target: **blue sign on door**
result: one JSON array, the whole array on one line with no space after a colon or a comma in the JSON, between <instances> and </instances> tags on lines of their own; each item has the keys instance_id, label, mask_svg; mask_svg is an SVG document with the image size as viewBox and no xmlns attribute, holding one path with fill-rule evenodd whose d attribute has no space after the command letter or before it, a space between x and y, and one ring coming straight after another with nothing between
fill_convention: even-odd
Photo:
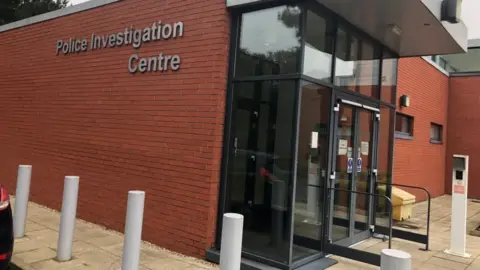
<instances>
[{"instance_id":1,"label":"blue sign on door","mask_svg":"<svg viewBox=\"0 0 480 270\"><path fill-rule=\"evenodd\" d=\"M353 158L348 158L347 163L347 173L352 173L353 171Z\"/></svg>"},{"instance_id":2,"label":"blue sign on door","mask_svg":"<svg viewBox=\"0 0 480 270\"><path fill-rule=\"evenodd\" d=\"M362 159L360 156L357 160L357 167L356 165L357 169L357 172L361 172L362 164Z\"/></svg>"}]
</instances>

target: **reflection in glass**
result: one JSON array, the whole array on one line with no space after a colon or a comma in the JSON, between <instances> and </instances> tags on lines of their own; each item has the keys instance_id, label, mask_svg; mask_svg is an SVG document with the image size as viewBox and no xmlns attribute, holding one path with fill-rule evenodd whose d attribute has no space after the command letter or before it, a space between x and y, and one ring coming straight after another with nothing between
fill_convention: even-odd
<instances>
[{"instance_id":1,"label":"reflection in glass","mask_svg":"<svg viewBox=\"0 0 480 270\"><path fill-rule=\"evenodd\" d=\"M370 175L371 163L370 165L372 151L373 133L374 121L372 112L366 110L358 109L358 126L357 145L356 149L357 153L357 161L355 164L356 169L355 186L356 191L366 193L370 193ZM355 234L368 230L369 204L371 199L368 195L362 194L356 194L355 211Z\"/></svg>"},{"instance_id":2,"label":"reflection in glass","mask_svg":"<svg viewBox=\"0 0 480 270\"><path fill-rule=\"evenodd\" d=\"M299 29L300 25L301 9L296 6L282 6L273 8L246 13L242 15L239 46L235 69L235 77L240 77L279 74L294 73L298 71L297 64L301 46Z\"/></svg>"},{"instance_id":3,"label":"reflection in glass","mask_svg":"<svg viewBox=\"0 0 480 270\"><path fill-rule=\"evenodd\" d=\"M394 58L391 58L389 54L384 53L384 57L383 61L382 66L381 94L381 100L388 103L395 104L395 94L397 83L397 77L398 59Z\"/></svg>"},{"instance_id":4,"label":"reflection in glass","mask_svg":"<svg viewBox=\"0 0 480 270\"><path fill-rule=\"evenodd\" d=\"M322 231L322 219L324 203L324 190L327 179L328 153L329 142L328 141L328 130L331 89L309 83L305 83L301 89L300 112L298 138L296 191L294 215L294 240L293 259L296 260L315 253L321 249Z\"/></svg>"},{"instance_id":5,"label":"reflection in glass","mask_svg":"<svg viewBox=\"0 0 480 270\"><path fill-rule=\"evenodd\" d=\"M317 79L329 81L331 80L332 48L333 40L329 34L328 34L330 26L325 18L311 11L307 11L307 21L305 35L305 49L303 63L303 74Z\"/></svg>"},{"instance_id":6,"label":"reflection in glass","mask_svg":"<svg viewBox=\"0 0 480 270\"><path fill-rule=\"evenodd\" d=\"M290 230L288 214L288 202L290 197L292 173L292 154L293 126L295 118L295 91L296 83L292 81L265 81L261 82L252 82L238 83L234 85L234 102L235 110L233 124L234 147L233 168L229 171L230 211L244 214L243 250L249 252L284 263L288 263L289 256Z\"/></svg>"},{"instance_id":7,"label":"reflection in glass","mask_svg":"<svg viewBox=\"0 0 480 270\"><path fill-rule=\"evenodd\" d=\"M362 39L340 27L337 34L335 72L335 84L349 90L358 92L364 95L378 98L378 87L379 81L380 61L377 55L376 48L373 43L365 39Z\"/></svg>"},{"instance_id":8,"label":"reflection in glass","mask_svg":"<svg viewBox=\"0 0 480 270\"><path fill-rule=\"evenodd\" d=\"M391 160L392 151L394 123L394 109L386 106L380 106L380 115L382 120L379 123L378 146L378 150L377 167L378 171L377 182L387 183L392 181L392 176L391 172L392 164L392 158ZM375 221L377 225L388 226L387 212L385 199L379 198L377 202L377 212L375 216L376 217ZM381 194L385 194L385 185L380 185L380 190L376 190Z\"/></svg>"},{"instance_id":9,"label":"reflection in glass","mask_svg":"<svg viewBox=\"0 0 480 270\"><path fill-rule=\"evenodd\" d=\"M335 173L336 178L334 183L335 187L344 190L350 190L353 177L353 164L348 164L353 161L354 149L354 134L355 112L353 107L346 105L342 105L339 112L339 116L337 134L336 164ZM334 195L333 220L332 231L332 240L337 241L349 237L350 219L350 207L351 197L349 193L337 190L335 190Z\"/></svg>"}]
</instances>

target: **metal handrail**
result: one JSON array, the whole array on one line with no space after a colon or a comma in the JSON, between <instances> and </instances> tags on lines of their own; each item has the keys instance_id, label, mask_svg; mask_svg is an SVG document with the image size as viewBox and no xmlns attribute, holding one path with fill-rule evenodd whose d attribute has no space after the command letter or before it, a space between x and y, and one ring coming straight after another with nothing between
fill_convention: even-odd
<instances>
[{"instance_id":1,"label":"metal handrail","mask_svg":"<svg viewBox=\"0 0 480 270\"><path fill-rule=\"evenodd\" d=\"M389 216L389 237L388 248L391 249L392 234L392 230L393 224L392 217L393 207L391 199L385 195L372 193L356 191L346 189L334 188L327 188L330 190L334 190L346 192L351 193L362 194L377 197L382 197L386 199L389 203L390 207Z\"/></svg>"},{"instance_id":2,"label":"metal handrail","mask_svg":"<svg viewBox=\"0 0 480 270\"><path fill-rule=\"evenodd\" d=\"M383 184L392 186L396 186L409 188L422 190L426 193L428 198L427 207L427 226L426 230L427 230L426 234L427 238L426 248L425 251L428 251L429 249L429 245L430 225L430 218L431 200L431 196L430 192L426 189L422 187L412 186L408 185L391 183L381 182L375 182L376 186L375 190L377 190L378 186L378 184Z\"/></svg>"}]
</instances>

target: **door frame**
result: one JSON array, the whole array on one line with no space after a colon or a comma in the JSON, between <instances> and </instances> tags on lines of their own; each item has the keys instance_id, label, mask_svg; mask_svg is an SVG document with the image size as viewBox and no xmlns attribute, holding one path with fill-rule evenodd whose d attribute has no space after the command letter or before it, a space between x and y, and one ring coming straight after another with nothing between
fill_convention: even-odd
<instances>
[{"instance_id":1,"label":"door frame","mask_svg":"<svg viewBox=\"0 0 480 270\"><path fill-rule=\"evenodd\" d=\"M333 182L336 178L335 174L336 168L336 160L338 148L338 127L340 115L339 114L341 104L355 108L354 113L354 126L353 143L352 156L356 157L358 154L357 144L359 139L358 135L359 125L359 110L365 110L371 112L373 123L371 138L369 159L370 169L368 173L369 181L367 189L367 193L373 193L374 182L376 181L378 146L378 137L380 114L379 104L372 101L352 94L341 92L336 92L334 98L333 109L334 113L331 119L333 123L332 137L333 139L333 149L330 156L330 177L328 183L328 188L336 188ZM375 200L371 196L368 200L368 217L365 231L355 234L355 224L356 226L355 214L357 193L349 193L348 228L348 237L334 242L336 245L345 246L349 246L371 237L374 224L374 210ZM334 219L334 213L333 215L335 196L335 192L331 189L328 199L328 224L327 228L328 236L328 243L332 243L332 231ZM353 177L349 184L349 191L355 187L354 192L356 189L357 174L356 169L353 172ZM338 220L344 222L346 220Z\"/></svg>"}]
</instances>

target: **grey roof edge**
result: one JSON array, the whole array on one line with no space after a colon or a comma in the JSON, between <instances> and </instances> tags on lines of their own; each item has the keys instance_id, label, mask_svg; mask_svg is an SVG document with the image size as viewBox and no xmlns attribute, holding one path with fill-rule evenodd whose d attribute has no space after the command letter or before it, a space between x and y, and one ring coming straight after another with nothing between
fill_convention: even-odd
<instances>
[{"instance_id":1,"label":"grey roof edge","mask_svg":"<svg viewBox=\"0 0 480 270\"><path fill-rule=\"evenodd\" d=\"M0 33L23 27L34 24L50 20L84 11L117 2L121 1L123 0L90 0L90 1L60 9L42 14L28 18L14 22L0 26Z\"/></svg>"},{"instance_id":2,"label":"grey roof edge","mask_svg":"<svg viewBox=\"0 0 480 270\"><path fill-rule=\"evenodd\" d=\"M469 39L468 42L468 46L469 48L473 48L480 47L480 39Z\"/></svg>"}]
</instances>

